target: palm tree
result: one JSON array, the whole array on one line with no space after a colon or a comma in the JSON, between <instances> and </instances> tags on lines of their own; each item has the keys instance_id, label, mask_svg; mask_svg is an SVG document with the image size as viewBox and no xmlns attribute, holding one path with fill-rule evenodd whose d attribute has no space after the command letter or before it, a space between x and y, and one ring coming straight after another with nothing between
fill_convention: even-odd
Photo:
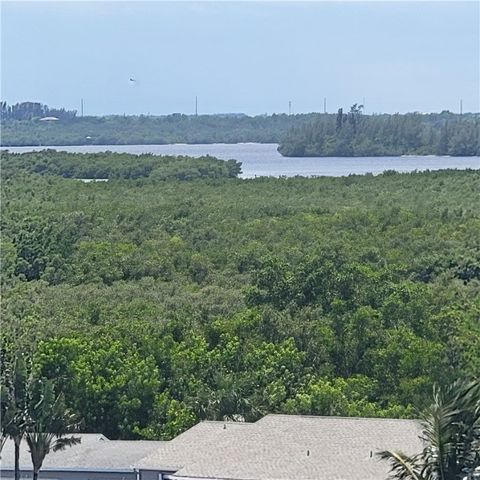
<instances>
[{"instance_id":1,"label":"palm tree","mask_svg":"<svg viewBox=\"0 0 480 480\"><path fill-rule=\"evenodd\" d=\"M19 463L21 442L24 436L27 423L26 418L26 401L30 380L27 365L24 358L21 354L17 354L13 360L9 362L5 360L2 365L0 402L1 406L1 442L0 451L3 446L7 438L11 438L14 443L14 462L15 480L19 480L20 476L20 468Z\"/></svg>"},{"instance_id":2,"label":"palm tree","mask_svg":"<svg viewBox=\"0 0 480 480\"><path fill-rule=\"evenodd\" d=\"M0 386L0 416L1 426L0 449L0 455L2 451L6 441L8 437L8 430L10 426L12 420L11 415L9 409L9 404L7 400L8 396L8 391L6 387L3 383Z\"/></svg>"},{"instance_id":3,"label":"palm tree","mask_svg":"<svg viewBox=\"0 0 480 480\"><path fill-rule=\"evenodd\" d=\"M46 455L52 451L54 452L62 450L70 446L80 443L80 438L71 436L69 437L65 437L61 435L56 436L56 434L40 432L30 432L26 434L26 440L30 450L33 467L33 480L37 480L39 472L41 468Z\"/></svg>"},{"instance_id":4,"label":"palm tree","mask_svg":"<svg viewBox=\"0 0 480 480\"><path fill-rule=\"evenodd\" d=\"M425 445L423 451L415 455L407 456L398 452L384 451L377 454L383 459L390 463L390 478L398 480L472 480L480 479L480 381L476 380L472 382L456 382L443 391L434 386L433 405L422 415L421 422L423 429L421 438Z\"/></svg>"},{"instance_id":5,"label":"palm tree","mask_svg":"<svg viewBox=\"0 0 480 480\"><path fill-rule=\"evenodd\" d=\"M36 403L32 403L29 412L30 423L25 434L25 438L30 450L33 467L33 480L37 480L40 469L47 454L51 451L55 452L80 443L80 437L67 436L68 433L77 430L79 425L77 418L71 411L66 408L63 392L56 396L53 382L50 380L43 380L39 382L40 391L39 399Z\"/></svg>"}]
</instances>

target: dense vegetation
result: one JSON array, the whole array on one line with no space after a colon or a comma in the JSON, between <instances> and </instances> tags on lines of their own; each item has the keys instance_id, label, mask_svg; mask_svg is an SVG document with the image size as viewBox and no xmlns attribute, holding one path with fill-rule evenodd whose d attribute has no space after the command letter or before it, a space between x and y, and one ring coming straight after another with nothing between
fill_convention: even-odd
<instances>
[{"instance_id":1,"label":"dense vegetation","mask_svg":"<svg viewBox=\"0 0 480 480\"><path fill-rule=\"evenodd\" d=\"M362 106L352 105L349 114L340 109L337 114L275 115L250 117L242 114L197 116L177 114L165 116L129 116L77 117L75 112L62 109L52 109L40 104L28 102L11 106L1 103L2 123L1 146L66 145L167 144L178 143L239 143L243 142L280 143L279 150L282 155L294 157L313 156L382 156L414 154L419 155L448 155L463 156L480 155L480 116L476 114L457 115L447 112L426 115L415 113L403 115L362 115ZM58 121L40 121L40 117L49 115L59 117Z\"/></svg>"},{"instance_id":2,"label":"dense vegetation","mask_svg":"<svg viewBox=\"0 0 480 480\"><path fill-rule=\"evenodd\" d=\"M415 113L403 115L362 115L362 106L353 105L347 114L343 113L343 109L339 109L337 115L317 115L314 120L293 129L281 142L279 150L282 155L294 157L313 156L386 156L409 155L438 155L469 156L480 155L480 115L457 115L447 112L425 115Z\"/></svg>"},{"instance_id":3,"label":"dense vegetation","mask_svg":"<svg viewBox=\"0 0 480 480\"><path fill-rule=\"evenodd\" d=\"M215 178L228 177L235 178L241 171L241 164L234 160L222 161L210 156L201 157L192 162L191 157L177 156L156 156L149 154L136 155L118 153L113 155L109 152L82 154L67 154L53 150L48 150L38 153L33 152L27 155L5 154L2 163L2 174L4 178L8 178L21 171L43 175L54 175L66 178L87 179L126 179L149 178L157 180L175 179L184 180L198 178Z\"/></svg>"},{"instance_id":4,"label":"dense vegetation","mask_svg":"<svg viewBox=\"0 0 480 480\"><path fill-rule=\"evenodd\" d=\"M200 144L205 143L239 143L243 142L278 143L293 126L301 125L314 115L279 115L250 117L245 115L194 115L173 114L166 116L127 116L77 117L51 122L40 121L37 117L30 120L2 120L1 146L67 145L165 144L180 143Z\"/></svg>"},{"instance_id":5,"label":"dense vegetation","mask_svg":"<svg viewBox=\"0 0 480 480\"><path fill-rule=\"evenodd\" d=\"M51 108L38 102L25 102L9 105L4 101L0 103L0 118L2 122L9 120L19 120L17 121L38 119L46 117L54 117L60 120L72 120L76 115L76 111L70 111L63 108Z\"/></svg>"},{"instance_id":6,"label":"dense vegetation","mask_svg":"<svg viewBox=\"0 0 480 480\"><path fill-rule=\"evenodd\" d=\"M452 171L332 178L232 179L239 166L232 161L219 177L215 159L179 159L181 167L191 172L210 164L207 175L161 175L176 163L172 158L110 154L83 156L48 152L2 156L2 355L9 358L16 350L32 352L34 376L54 380L65 396L66 406L83 418L85 431L100 431L112 438L169 438L201 419L227 418L254 420L268 412L347 415L410 416L415 406L429 405L432 383L446 384L459 377L472 378L480 372L480 250L477 236L480 229L479 171ZM110 182L86 184L64 176L83 176L85 166L108 177ZM128 162L137 169L155 167L148 175L128 175Z\"/></svg>"}]
</instances>

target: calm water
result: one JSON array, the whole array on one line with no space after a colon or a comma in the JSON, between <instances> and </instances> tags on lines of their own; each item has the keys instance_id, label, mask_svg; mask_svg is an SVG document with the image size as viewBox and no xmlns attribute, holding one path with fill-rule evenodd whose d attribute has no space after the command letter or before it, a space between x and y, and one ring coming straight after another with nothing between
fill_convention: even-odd
<instances>
[{"instance_id":1,"label":"calm water","mask_svg":"<svg viewBox=\"0 0 480 480\"><path fill-rule=\"evenodd\" d=\"M13 152L23 152L48 148L71 152L99 152L103 151L124 152L136 154L146 153L176 155L186 155L197 157L208 154L225 160L234 159L242 162L242 177L247 178L258 176L343 176L351 174L364 174L369 172L377 174L389 169L404 172L445 169L449 168L464 169L471 168L480 169L480 157L447 157L425 156L391 157L366 157L286 158L277 153L277 144L255 144L225 144L191 145L182 144L166 145L133 145L46 147L12 147L8 149Z\"/></svg>"}]
</instances>

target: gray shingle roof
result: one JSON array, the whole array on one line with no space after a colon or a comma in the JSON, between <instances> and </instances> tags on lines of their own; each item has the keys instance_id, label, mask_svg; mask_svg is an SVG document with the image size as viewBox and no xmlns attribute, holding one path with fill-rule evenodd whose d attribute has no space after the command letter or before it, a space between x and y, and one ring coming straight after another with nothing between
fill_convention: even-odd
<instances>
[{"instance_id":1,"label":"gray shingle roof","mask_svg":"<svg viewBox=\"0 0 480 480\"><path fill-rule=\"evenodd\" d=\"M171 441L163 444L152 454L146 457L137 465L141 468L177 471L171 478L257 480L385 480L389 466L375 457L377 451L385 449L400 450L410 454L419 451L422 446L419 439L420 427L416 421L366 418L347 418L279 415L269 415L255 423L202 422Z\"/></svg>"},{"instance_id":2,"label":"gray shingle roof","mask_svg":"<svg viewBox=\"0 0 480 480\"><path fill-rule=\"evenodd\" d=\"M422 447L419 437L420 427L417 421L367 418L347 418L279 415L269 415L254 423L214 422L202 422L168 442L138 441L111 441L99 434L81 434L82 444L46 456L44 469L130 470L134 467L152 470L174 472L170 478L179 479L266 480L385 480L388 468L386 464L377 460L374 453L384 449L401 450L408 454L419 451ZM7 440L0 462L2 469L13 469L13 443ZM21 465L24 470L32 468L27 445L23 443L21 454Z\"/></svg>"},{"instance_id":3,"label":"gray shingle roof","mask_svg":"<svg viewBox=\"0 0 480 480\"><path fill-rule=\"evenodd\" d=\"M81 443L58 452L52 452L47 455L43 465L43 469L101 469L130 470L133 464L137 462L142 458L153 453L164 442L154 441L112 441L100 434L77 434L81 439ZM1 453L0 464L2 469L9 469L14 467L14 444L8 439ZM22 469L31 470L31 461L27 443L23 441L21 447L20 465Z\"/></svg>"}]
</instances>

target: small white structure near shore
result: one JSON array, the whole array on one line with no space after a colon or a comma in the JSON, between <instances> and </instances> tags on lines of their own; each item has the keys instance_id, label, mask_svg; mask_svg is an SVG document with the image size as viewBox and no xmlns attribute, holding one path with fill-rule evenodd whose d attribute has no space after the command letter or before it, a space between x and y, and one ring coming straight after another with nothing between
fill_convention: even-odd
<instances>
[{"instance_id":1,"label":"small white structure near shore","mask_svg":"<svg viewBox=\"0 0 480 480\"><path fill-rule=\"evenodd\" d=\"M103 182L107 182L110 180L107 178L80 178L76 179L84 183L88 183Z\"/></svg>"}]
</instances>

